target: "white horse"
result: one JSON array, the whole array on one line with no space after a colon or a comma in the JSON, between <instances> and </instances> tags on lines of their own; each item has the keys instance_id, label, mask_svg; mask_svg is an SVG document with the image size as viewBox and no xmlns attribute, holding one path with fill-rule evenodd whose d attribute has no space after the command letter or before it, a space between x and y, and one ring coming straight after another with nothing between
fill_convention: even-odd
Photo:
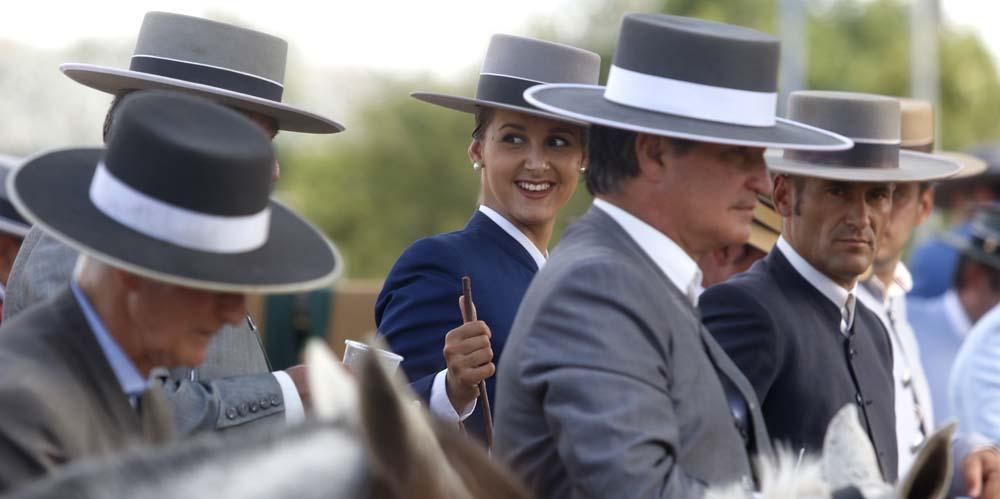
<instances>
[{"instance_id":1,"label":"white horse","mask_svg":"<svg viewBox=\"0 0 1000 499\"><path fill-rule=\"evenodd\" d=\"M938 431L927 440L909 471L896 485L885 483L882 479L875 453L867 434L861 424L857 408L848 404L837 413L828 427L821 455L801 457L787 448L779 447L775 456L758 459L761 492L752 494L737 486L711 488L704 499L748 499L752 497L767 499L944 499L950 486L952 475L951 439L955 425L950 425Z\"/></svg>"}]
</instances>

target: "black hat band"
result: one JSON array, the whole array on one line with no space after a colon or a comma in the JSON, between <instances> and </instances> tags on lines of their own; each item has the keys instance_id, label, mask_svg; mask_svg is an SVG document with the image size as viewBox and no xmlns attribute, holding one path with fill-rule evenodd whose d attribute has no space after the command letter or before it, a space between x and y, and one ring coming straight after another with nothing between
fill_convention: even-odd
<instances>
[{"instance_id":1,"label":"black hat band","mask_svg":"<svg viewBox=\"0 0 1000 499\"><path fill-rule=\"evenodd\" d=\"M130 70L206 85L277 102L281 102L284 86L276 82L253 75L221 67L146 55L133 55L130 64Z\"/></svg>"},{"instance_id":2,"label":"black hat band","mask_svg":"<svg viewBox=\"0 0 1000 499\"><path fill-rule=\"evenodd\" d=\"M500 103L518 107L535 108L523 99L524 91L543 82L496 74L482 73L479 78L476 95L476 99L486 101Z\"/></svg>"},{"instance_id":3,"label":"black hat band","mask_svg":"<svg viewBox=\"0 0 1000 499\"><path fill-rule=\"evenodd\" d=\"M847 150L830 152L826 151L797 151L787 150L783 153L785 159L832 166L865 169L894 169L899 168L899 153L900 147L898 143L868 143L855 141L854 147Z\"/></svg>"}]
</instances>

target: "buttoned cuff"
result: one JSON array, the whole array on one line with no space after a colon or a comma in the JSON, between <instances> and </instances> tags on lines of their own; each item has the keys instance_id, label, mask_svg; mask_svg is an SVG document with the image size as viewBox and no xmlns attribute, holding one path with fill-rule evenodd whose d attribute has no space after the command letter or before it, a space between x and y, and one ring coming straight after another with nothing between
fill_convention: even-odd
<instances>
[{"instance_id":1,"label":"buttoned cuff","mask_svg":"<svg viewBox=\"0 0 1000 499\"><path fill-rule=\"evenodd\" d=\"M447 368L436 374L432 384L430 402L430 411L437 417L447 422L456 423L463 421L471 415L476 406L476 400L473 400L460 414L456 411L449 398L447 392L446 378Z\"/></svg>"},{"instance_id":2,"label":"buttoned cuff","mask_svg":"<svg viewBox=\"0 0 1000 499\"><path fill-rule=\"evenodd\" d=\"M280 386L285 408L285 420L287 424L296 424L305 421L305 413L303 405L297 389L293 381L288 374L283 371L275 371L272 374Z\"/></svg>"}]
</instances>

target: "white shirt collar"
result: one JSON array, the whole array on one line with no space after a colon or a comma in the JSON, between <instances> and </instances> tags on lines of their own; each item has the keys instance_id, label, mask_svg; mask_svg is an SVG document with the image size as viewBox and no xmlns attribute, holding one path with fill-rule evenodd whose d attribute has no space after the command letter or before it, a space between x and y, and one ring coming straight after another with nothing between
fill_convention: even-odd
<instances>
[{"instance_id":1,"label":"white shirt collar","mask_svg":"<svg viewBox=\"0 0 1000 499\"><path fill-rule=\"evenodd\" d=\"M526 235L500 214L494 210L484 205L480 205L478 210L489 218L508 234L524 247L535 262L539 270L545 264L548 252L542 253L530 240Z\"/></svg>"},{"instance_id":2,"label":"white shirt collar","mask_svg":"<svg viewBox=\"0 0 1000 499\"><path fill-rule=\"evenodd\" d=\"M973 326L971 321L965 311L954 289L949 289L945 294L943 298L943 302L947 318L953 330L959 337L964 339Z\"/></svg>"},{"instance_id":3,"label":"white shirt collar","mask_svg":"<svg viewBox=\"0 0 1000 499\"><path fill-rule=\"evenodd\" d=\"M855 301L847 301L850 295L857 296L857 283L850 289L846 289L815 268L795 251L782 235L778 237L777 247L797 272L808 282L842 311L847 307L848 321L848 328L853 324L855 309Z\"/></svg>"},{"instance_id":4,"label":"white shirt collar","mask_svg":"<svg viewBox=\"0 0 1000 499\"><path fill-rule=\"evenodd\" d=\"M625 231L647 254L681 292L685 294L693 306L697 305L698 292L701 287L702 274L696 262L679 246L666 235L624 210L604 200L595 198L592 204L606 213L622 227Z\"/></svg>"},{"instance_id":5,"label":"white shirt collar","mask_svg":"<svg viewBox=\"0 0 1000 499\"><path fill-rule=\"evenodd\" d=\"M911 274L902 262L898 262L896 266L894 272L893 280L887 289L882 281L876 276L872 275L868 282L882 295L877 298L881 298L884 304L903 297L913 289L913 282Z\"/></svg>"}]
</instances>

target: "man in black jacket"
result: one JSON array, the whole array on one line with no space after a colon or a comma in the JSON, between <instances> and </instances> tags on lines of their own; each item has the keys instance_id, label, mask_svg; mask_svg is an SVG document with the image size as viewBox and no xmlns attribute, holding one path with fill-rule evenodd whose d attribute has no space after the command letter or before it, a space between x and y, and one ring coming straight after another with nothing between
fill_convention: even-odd
<instances>
[{"instance_id":1,"label":"man in black jacket","mask_svg":"<svg viewBox=\"0 0 1000 499\"><path fill-rule=\"evenodd\" d=\"M844 404L857 403L886 481L896 480L897 466L891 345L877 316L855 300L857 280L871 265L879 235L890 215L893 182L942 178L957 172L959 166L943 159L900 150L899 101L870 95L824 92L795 92L789 100L790 117L853 138L856 147L844 152L789 152L769 159L770 170L775 173L773 198L776 209L783 217L783 234L770 254L747 272L704 292L700 302L705 325L754 385L771 436L797 449L820 450L829 421Z\"/></svg>"}]
</instances>

